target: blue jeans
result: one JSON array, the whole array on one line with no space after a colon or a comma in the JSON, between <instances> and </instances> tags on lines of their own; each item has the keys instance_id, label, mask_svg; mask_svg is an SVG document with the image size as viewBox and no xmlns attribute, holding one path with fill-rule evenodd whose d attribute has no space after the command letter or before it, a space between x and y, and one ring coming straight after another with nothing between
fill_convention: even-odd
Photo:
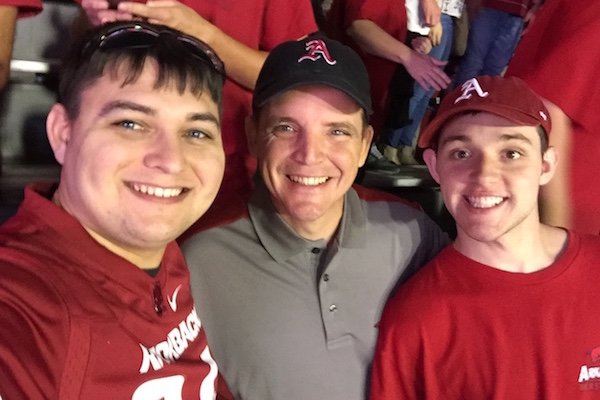
<instances>
[{"instance_id":1,"label":"blue jeans","mask_svg":"<svg viewBox=\"0 0 600 400\"><path fill-rule=\"evenodd\" d=\"M409 125L395 130L388 137L388 142L392 147L407 146L412 146L413 141L434 91L424 89L415 81L412 97L409 102L409 117L411 121ZM430 56L444 61L448 60L452 45L454 33L453 18L446 14L442 14L441 17L442 30L443 34L440 42L437 46L433 47L429 54Z\"/></svg>"},{"instance_id":2,"label":"blue jeans","mask_svg":"<svg viewBox=\"0 0 600 400\"><path fill-rule=\"evenodd\" d=\"M470 26L466 52L457 70L453 86L458 86L467 80L480 75L500 75L508 64L520 39L524 24L522 17L493 9L484 7L479 12Z\"/></svg>"}]
</instances>

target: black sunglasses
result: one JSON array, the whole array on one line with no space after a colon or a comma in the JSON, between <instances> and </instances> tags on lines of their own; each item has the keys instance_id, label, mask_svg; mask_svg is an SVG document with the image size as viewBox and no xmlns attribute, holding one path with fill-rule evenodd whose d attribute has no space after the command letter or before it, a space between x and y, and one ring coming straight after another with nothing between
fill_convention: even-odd
<instances>
[{"instance_id":1,"label":"black sunglasses","mask_svg":"<svg viewBox=\"0 0 600 400\"><path fill-rule=\"evenodd\" d=\"M101 31L91 40L87 43L82 51L83 56L98 49L103 50L123 49L132 48L147 48L153 46L161 35L173 35L179 40L190 54L210 66L221 75L225 75L225 70L223 62L211 48L201 41L193 37L167 28L162 26L154 25L141 22L126 22L118 24L114 24Z\"/></svg>"}]
</instances>

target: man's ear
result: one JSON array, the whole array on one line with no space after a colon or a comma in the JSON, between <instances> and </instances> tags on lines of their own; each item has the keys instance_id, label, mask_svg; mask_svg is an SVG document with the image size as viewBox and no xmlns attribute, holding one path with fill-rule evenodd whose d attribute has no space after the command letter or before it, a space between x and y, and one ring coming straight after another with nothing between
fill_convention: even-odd
<instances>
[{"instance_id":1,"label":"man's ear","mask_svg":"<svg viewBox=\"0 0 600 400\"><path fill-rule=\"evenodd\" d=\"M245 127L246 137L250 154L255 157L257 156L257 148L258 144L257 131L256 123L253 116L251 115L245 118Z\"/></svg>"},{"instance_id":2,"label":"man's ear","mask_svg":"<svg viewBox=\"0 0 600 400\"><path fill-rule=\"evenodd\" d=\"M549 147L543 155L542 158L542 167L540 179L540 185L542 186L547 184L551 180L555 173L557 167L558 159L555 147Z\"/></svg>"},{"instance_id":3,"label":"man's ear","mask_svg":"<svg viewBox=\"0 0 600 400\"><path fill-rule=\"evenodd\" d=\"M427 148L423 154L423 158L426 164L431 175L438 184L440 183L439 176L437 169L437 155L435 151L431 148Z\"/></svg>"},{"instance_id":4,"label":"man's ear","mask_svg":"<svg viewBox=\"0 0 600 400\"><path fill-rule=\"evenodd\" d=\"M370 125L368 125L363 132L361 148L361 156L360 160L359 167L362 167L365 163L369 154L374 133L373 127Z\"/></svg>"},{"instance_id":5,"label":"man's ear","mask_svg":"<svg viewBox=\"0 0 600 400\"><path fill-rule=\"evenodd\" d=\"M358 167L362 167L367 162L367 158L371 149L371 143L373 140L373 127L369 124L364 130L362 134L361 144L360 155Z\"/></svg>"},{"instance_id":6,"label":"man's ear","mask_svg":"<svg viewBox=\"0 0 600 400\"><path fill-rule=\"evenodd\" d=\"M64 106L57 102L51 109L48 115L46 123L47 136L55 157L59 164L63 164L67 147L72 133L72 123Z\"/></svg>"}]
</instances>

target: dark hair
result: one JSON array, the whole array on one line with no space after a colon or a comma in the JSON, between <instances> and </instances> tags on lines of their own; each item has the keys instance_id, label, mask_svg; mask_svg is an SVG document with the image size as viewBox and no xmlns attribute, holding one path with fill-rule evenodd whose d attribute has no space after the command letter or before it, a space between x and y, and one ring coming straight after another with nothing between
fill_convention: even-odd
<instances>
[{"instance_id":1,"label":"dark hair","mask_svg":"<svg viewBox=\"0 0 600 400\"><path fill-rule=\"evenodd\" d=\"M100 48L99 44L104 32L122 23L117 22L101 26L86 33L81 40L74 45L62 65L59 88L59 100L65 107L71 119L76 118L80 111L81 93L103 75L110 75L114 80L123 76L122 86L137 82L148 59L157 61L158 71L154 88L159 89L173 85L181 95L187 90L197 97L201 96L204 90L208 90L213 101L218 104L220 112L222 101L222 89L225 77L209 63L197 57L191 57L189 47L178 38L179 32L163 26L144 23L146 25L171 34L159 34L151 45L145 46L120 47L107 49Z\"/></svg>"},{"instance_id":2,"label":"dark hair","mask_svg":"<svg viewBox=\"0 0 600 400\"><path fill-rule=\"evenodd\" d=\"M549 147L548 133L545 130L540 124L536 128L540 139L541 147L541 151L543 155L548 149Z\"/></svg>"}]
</instances>

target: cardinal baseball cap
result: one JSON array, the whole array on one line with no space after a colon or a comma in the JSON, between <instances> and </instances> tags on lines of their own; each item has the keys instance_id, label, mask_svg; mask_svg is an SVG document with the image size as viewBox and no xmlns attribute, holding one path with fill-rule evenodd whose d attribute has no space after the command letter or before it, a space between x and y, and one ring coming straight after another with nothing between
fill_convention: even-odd
<instances>
[{"instance_id":1,"label":"cardinal baseball cap","mask_svg":"<svg viewBox=\"0 0 600 400\"><path fill-rule=\"evenodd\" d=\"M317 84L330 86L345 93L358 103L368 116L372 113L372 109L369 80L367 71L361 59L355 51L339 42L321 35L311 35L301 40L284 42L273 49L268 56L259 74L254 92L252 105L255 110L261 107L274 97L286 91L300 86Z\"/></svg>"},{"instance_id":2,"label":"cardinal baseball cap","mask_svg":"<svg viewBox=\"0 0 600 400\"><path fill-rule=\"evenodd\" d=\"M432 147L435 143L438 134L441 129L450 119L459 114L470 111L485 111L503 117L513 122L517 125L530 126L542 126L547 136L551 128L551 123L548 111L539 96L535 93L520 79L516 77L480 76L469 80L446 95L442 101L436 115L420 134L417 145L422 148Z\"/></svg>"}]
</instances>

